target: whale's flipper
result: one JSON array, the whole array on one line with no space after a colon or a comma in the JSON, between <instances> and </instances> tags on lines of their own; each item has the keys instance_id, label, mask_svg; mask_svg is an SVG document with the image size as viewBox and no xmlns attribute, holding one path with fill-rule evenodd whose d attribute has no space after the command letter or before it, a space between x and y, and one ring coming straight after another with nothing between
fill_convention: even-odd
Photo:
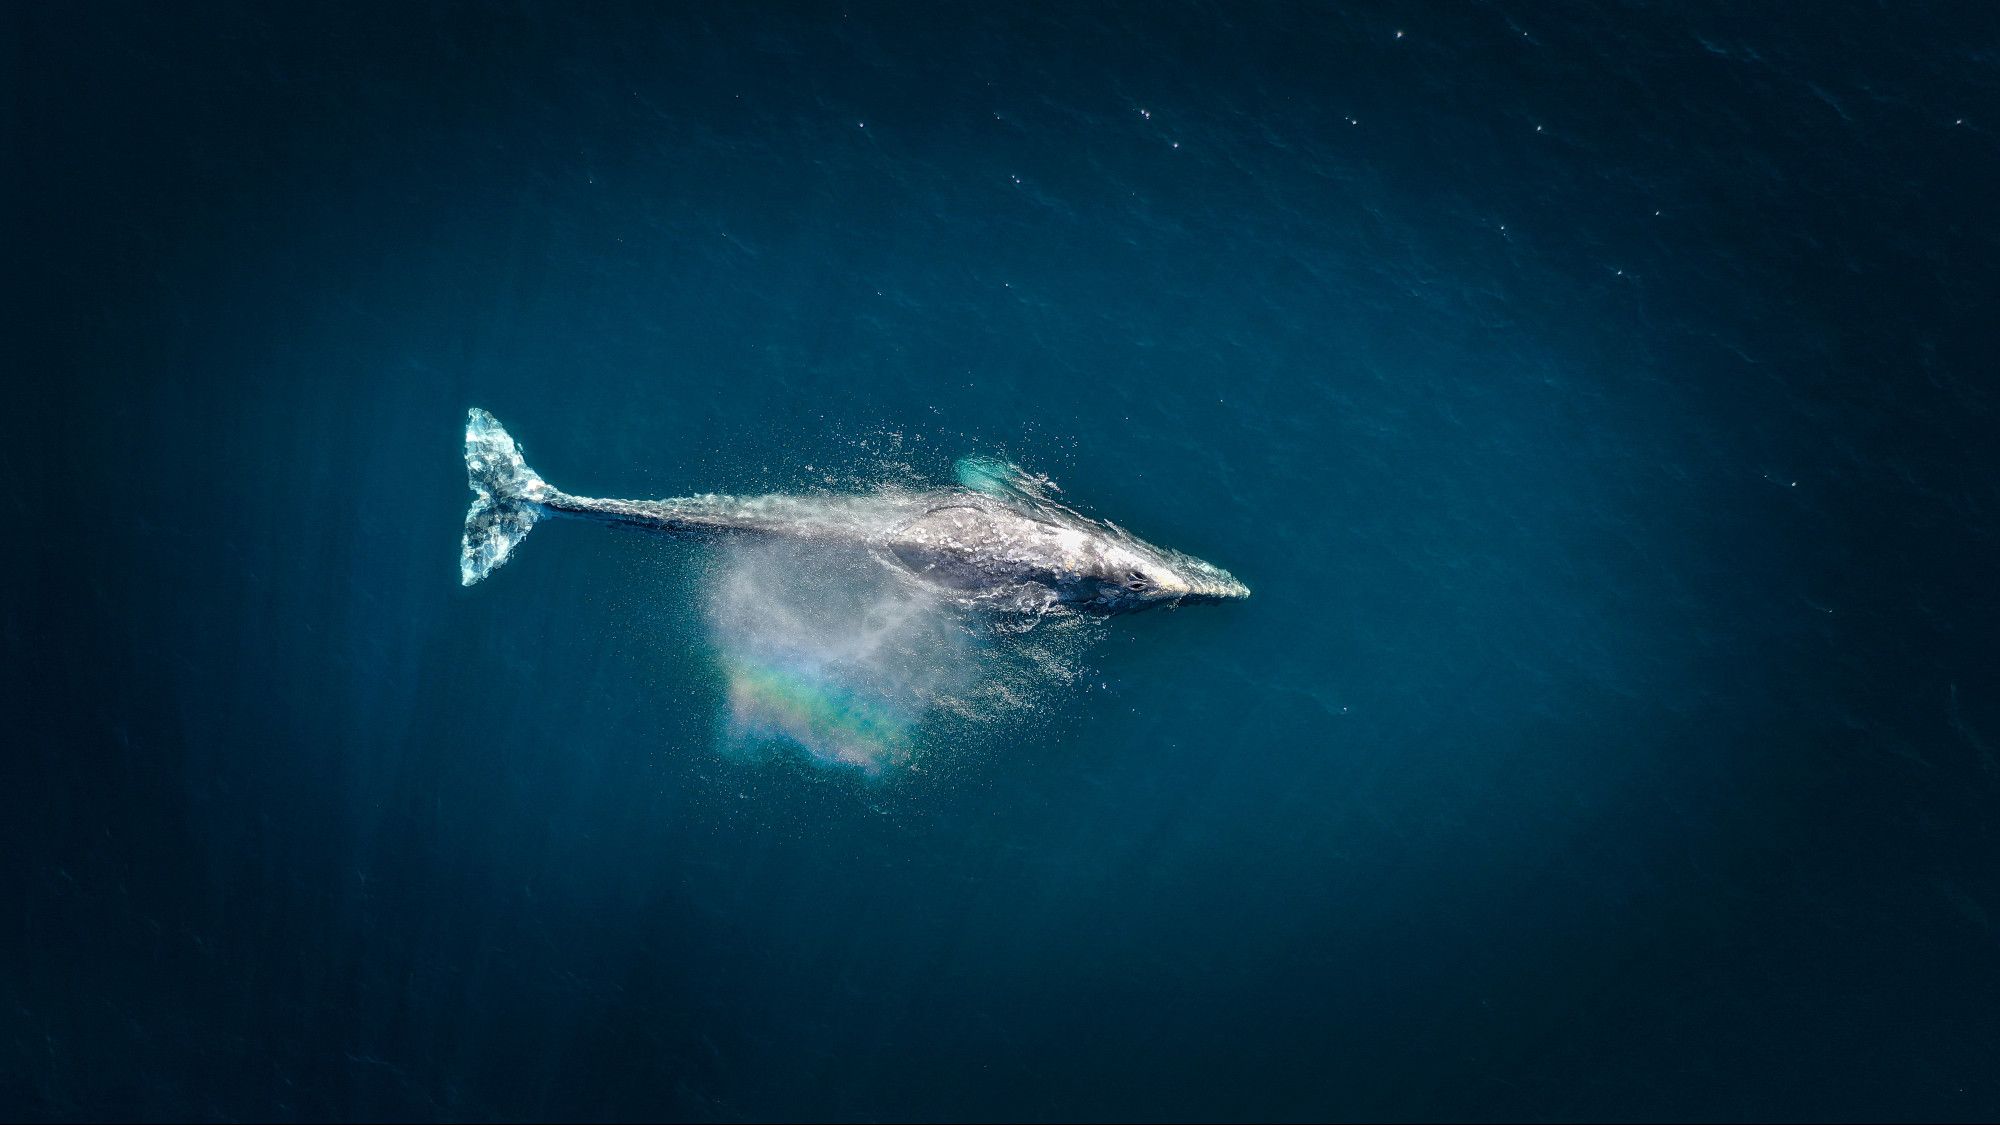
<instances>
[{"instance_id":1,"label":"whale's flipper","mask_svg":"<svg viewBox=\"0 0 2000 1125\"><path fill-rule=\"evenodd\" d=\"M515 442L491 414L476 407L469 412L465 448L468 483L476 495L466 516L462 549L461 570L462 585L470 587L502 565L544 512L540 503L551 491L539 476L527 466Z\"/></svg>"},{"instance_id":2,"label":"whale's flipper","mask_svg":"<svg viewBox=\"0 0 2000 1125\"><path fill-rule=\"evenodd\" d=\"M1061 490L1048 477L1030 473L1017 464L991 456L969 456L954 462L954 473L961 486L999 500L1021 502L1039 506L1051 503L1049 492Z\"/></svg>"},{"instance_id":3,"label":"whale's flipper","mask_svg":"<svg viewBox=\"0 0 2000 1125\"><path fill-rule=\"evenodd\" d=\"M962 487L1006 504L1034 518L1044 520L1074 519L1089 523L1102 523L1053 498L1062 489L1048 476L1031 472L1010 461L988 456L969 456L955 461L954 474Z\"/></svg>"}]
</instances>

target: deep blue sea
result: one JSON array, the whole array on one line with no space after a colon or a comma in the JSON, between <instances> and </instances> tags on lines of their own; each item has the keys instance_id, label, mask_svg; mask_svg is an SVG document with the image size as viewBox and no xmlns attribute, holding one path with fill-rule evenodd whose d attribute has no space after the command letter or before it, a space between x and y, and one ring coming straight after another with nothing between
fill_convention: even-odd
<instances>
[{"instance_id":1,"label":"deep blue sea","mask_svg":"<svg viewBox=\"0 0 2000 1125\"><path fill-rule=\"evenodd\" d=\"M31 4L0 11L0 163L8 264L0 624L0 1117L54 1119L1986 1119L2000 1114L2000 82L2000 7L1830 4ZM1004 457L1054 480L1064 501L1240 575L1249 600L1006 633L898 602L854 559L550 522L482 585L459 585L466 410L494 411L552 484L593 496L842 491L948 482L961 455Z\"/></svg>"}]
</instances>

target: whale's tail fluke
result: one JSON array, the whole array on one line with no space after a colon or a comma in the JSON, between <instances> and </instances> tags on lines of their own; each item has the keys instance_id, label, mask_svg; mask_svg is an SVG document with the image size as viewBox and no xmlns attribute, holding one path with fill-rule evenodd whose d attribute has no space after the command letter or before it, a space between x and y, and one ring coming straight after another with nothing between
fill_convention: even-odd
<instances>
[{"instance_id":1,"label":"whale's tail fluke","mask_svg":"<svg viewBox=\"0 0 2000 1125\"><path fill-rule=\"evenodd\" d=\"M462 585L470 587L502 565L544 512L540 504L551 492L540 476L527 466L516 443L493 416L482 408L469 411L464 451L469 485L475 495L465 520L461 565Z\"/></svg>"}]
</instances>

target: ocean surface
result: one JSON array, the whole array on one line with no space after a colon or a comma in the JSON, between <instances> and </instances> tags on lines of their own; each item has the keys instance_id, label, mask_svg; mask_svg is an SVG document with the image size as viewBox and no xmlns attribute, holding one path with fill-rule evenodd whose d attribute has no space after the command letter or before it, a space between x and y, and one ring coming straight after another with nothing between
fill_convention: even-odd
<instances>
[{"instance_id":1,"label":"ocean surface","mask_svg":"<svg viewBox=\"0 0 2000 1125\"><path fill-rule=\"evenodd\" d=\"M8 265L0 625L0 1117L62 1119L1831 1119L2000 1117L2000 320L2000 7L1842 3L1303 5L10 4L0 16L0 146ZM1232 570L1249 600L1013 632L911 600L865 559L550 522L482 585L458 584L468 408L494 411L552 484L592 496L848 491L949 482L959 456L1004 457L1054 481L1064 502Z\"/></svg>"}]
</instances>

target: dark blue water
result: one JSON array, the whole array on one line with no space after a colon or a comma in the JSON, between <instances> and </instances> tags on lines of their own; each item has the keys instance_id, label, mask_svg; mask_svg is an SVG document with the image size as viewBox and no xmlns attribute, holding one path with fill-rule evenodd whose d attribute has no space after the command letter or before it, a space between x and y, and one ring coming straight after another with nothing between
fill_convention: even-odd
<instances>
[{"instance_id":1,"label":"dark blue water","mask_svg":"<svg viewBox=\"0 0 2000 1125\"><path fill-rule=\"evenodd\" d=\"M9 317L1 830L0 1117L247 1118L1987 1118L2000 1115L2000 496L1992 317L2000 287L2000 21L1990 6L1845 4L1748 12L1739 5L816 7L15 5L3 16ZM1243 576L1251 600L1106 622L1039 664L991 637L958 656L1015 694L1003 708L905 707L913 753L870 776L772 738L733 739L715 591L734 565L713 546L567 523L539 529L488 583L457 585L467 407L494 410L556 485L601 496L752 492L947 474L962 453L999 453L1054 476L1068 500Z\"/></svg>"}]
</instances>

